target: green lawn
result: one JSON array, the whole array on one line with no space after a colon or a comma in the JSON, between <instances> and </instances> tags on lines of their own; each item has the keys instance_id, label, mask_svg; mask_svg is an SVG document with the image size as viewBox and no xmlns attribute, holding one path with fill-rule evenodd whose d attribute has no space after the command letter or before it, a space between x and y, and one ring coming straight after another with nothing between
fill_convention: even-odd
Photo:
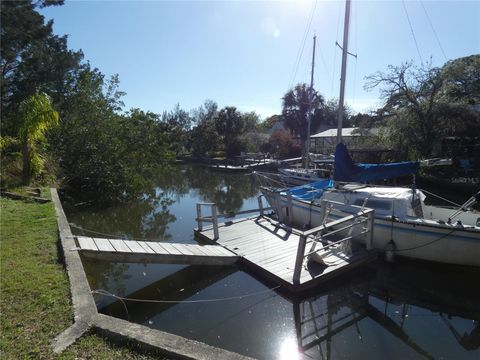
<instances>
[{"instance_id":1,"label":"green lawn","mask_svg":"<svg viewBox=\"0 0 480 360\"><path fill-rule=\"evenodd\" d=\"M58 262L57 245L57 233L55 211L52 203L41 204L0 198L0 321L0 358L7 359L149 359L154 357L136 352L128 347L116 347L94 334L85 335L59 356L53 353L50 345L54 338L72 324L73 316L70 298L68 278L63 266ZM44 190L42 194L49 197L48 191Z\"/></svg>"}]
</instances>

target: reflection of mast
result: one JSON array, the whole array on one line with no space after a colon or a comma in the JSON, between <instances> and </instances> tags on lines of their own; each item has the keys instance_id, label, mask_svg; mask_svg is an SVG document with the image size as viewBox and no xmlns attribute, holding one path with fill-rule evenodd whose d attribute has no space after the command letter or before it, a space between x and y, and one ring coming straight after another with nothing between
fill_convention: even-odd
<instances>
[{"instance_id":1,"label":"reflection of mast","mask_svg":"<svg viewBox=\"0 0 480 360\"><path fill-rule=\"evenodd\" d=\"M421 355L425 357L431 359L435 358L417 344L412 340L409 337L403 329L394 321L389 317L381 312L376 308L370 304L366 304L366 309L368 317L375 321L380 325L386 330L399 339L415 351Z\"/></svg>"},{"instance_id":2,"label":"reflection of mast","mask_svg":"<svg viewBox=\"0 0 480 360\"><path fill-rule=\"evenodd\" d=\"M429 359L435 358L422 348L408 336L401 326L369 303L369 297L368 288L361 288L347 287L344 288L348 293L344 295L331 292L327 295L327 308L322 310L321 314L316 314L310 310L310 317L305 318L301 311L301 304L313 300L297 301L293 301L293 310L298 344L300 349L305 352L318 346L321 352L323 342L326 344L326 359L330 359L331 349L331 342L336 335L355 325L358 333L358 323L365 318L370 318L417 353ZM352 311L337 317L335 315L341 307L349 307ZM316 322L320 317L328 317L325 326L318 326ZM307 324L313 324L313 332L307 330L305 335L302 328ZM313 340L304 344L303 341L313 337ZM475 337L476 333L474 330L473 334ZM320 299L318 297L312 301ZM312 306L308 307L313 310Z\"/></svg>"},{"instance_id":3,"label":"reflection of mast","mask_svg":"<svg viewBox=\"0 0 480 360\"><path fill-rule=\"evenodd\" d=\"M473 329L469 334L465 332L462 336L446 317L442 314L439 315L444 321L447 326L454 336L459 344L466 350L475 350L480 348L480 321L474 321L475 325Z\"/></svg>"}]
</instances>

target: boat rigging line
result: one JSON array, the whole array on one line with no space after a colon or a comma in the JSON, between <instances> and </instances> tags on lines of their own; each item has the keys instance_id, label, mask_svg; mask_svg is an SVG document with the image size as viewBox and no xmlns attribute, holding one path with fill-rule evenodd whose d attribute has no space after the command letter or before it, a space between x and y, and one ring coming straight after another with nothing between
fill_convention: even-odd
<instances>
[{"instance_id":1,"label":"boat rigging line","mask_svg":"<svg viewBox=\"0 0 480 360\"><path fill-rule=\"evenodd\" d=\"M434 27L422 0L419 1L423 9L428 21L434 35L436 39L440 49L443 55L446 62L448 61L448 59L443 48L439 38Z\"/></svg>"},{"instance_id":2,"label":"boat rigging line","mask_svg":"<svg viewBox=\"0 0 480 360\"><path fill-rule=\"evenodd\" d=\"M306 40L308 36L315 12L318 0L315 0L315 1L312 6L312 11L311 9L310 17L304 32L302 44L297 55L296 64L293 71L288 88L289 89L291 89L295 80L300 63L302 57L306 42Z\"/></svg>"},{"instance_id":3,"label":"boat rigging line","mask_svg":"<svg viewBox=\"0 0 480 360\"><path fill-rule=\"evenodd\" d=\"M418 54L422 65L424 63L421 54L413 28L408 12L406 7L405 0L402 0L402 2L403 8L407 18L410 28L411 32L416 48Z\"/></svg>"}]
</instances>

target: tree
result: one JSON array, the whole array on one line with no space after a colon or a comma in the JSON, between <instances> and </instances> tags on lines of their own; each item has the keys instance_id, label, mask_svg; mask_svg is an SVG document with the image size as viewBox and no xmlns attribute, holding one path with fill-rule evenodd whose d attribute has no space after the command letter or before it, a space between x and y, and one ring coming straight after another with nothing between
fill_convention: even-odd
<instances>
[{"instance_id":1,"label":"tree","mask_svg":"<svg viewBox=\"0 0 480 360\"><path fill-rule=\"evenodd\" d=\"M203 156L208 152L217 151L219 144L219 137L215 127L215 120L218 114L218 105L213 101L207 99L202 107L201 105L198 109L192 110L191 115L192 121L195 125L190 132L189 140L192 153L196 156Z\"/></svg>"},{"instance_id":2,"label":"tree","mask_svg":"<svg viewBox=\"0 0 480 360\"><path fill-rule=\"evenodd\" d=\"M442 136L460 136L480 130L480 117L477 111L472 107L480 99L478 72L479 55L448 62L443 68L435 68L429 64L416 67L410 62L404 63L399 66L389 66L386 72L378 72L368 77L366 87L368 89L380 86L382 96L385 102L383 108L378 113L386 119L389 125L389 139L400 158L418 159L435 155L434 151Z\"/></svg>"},{"instance_id":3,"label":"tree","mask_svg":"<svg viewBox=\"0 0 480 360\"><path fill-rule=\"evenodd\" d=\"M226 107L220 110L215 120L215 127L219 136L223 137L225 150L227 157L231 157L239 154L241 150L242 145L238 138L244 131L245 127L245 123L241 113L234 107Z\"/></svg>"},{"instance_id":4,"label":"tree","mask_svg":"<svg viewBox=\"0 0 480 360\"><path fill-rule=\"evenodd\" d=\"M268 132L273 128L275 124L281 120L281 119L280 115L272 115L264 120L264 121L259 123L257 126L257 130L261 132Z\"/></svg>"},{"instance_id":5,"label":"tree","mask_svg":"<svg viewBox=\"0 0 480 360\"><path fill-rule=\"evenodd\" d=\"M295 157L300 155L302 151L300 147L296 144L295 144L289 131L282 129L276 129L272 134L269 140L270 148L270 152L276 155L277 157L282 158Z\"/></svg>"},{"instance_id":6,"label":"tree","mask_svg":"<svg viewBox=\"0 0 480 360\"><path fill-rule=\"evenodd\" d=\"M287 92L282 99L282 117L285 127L291 130L293 134L300 137L302 144L306 142L308 135L308 117L310 113L314 113L324 102L323 96L321 95L313 89L309 88L306 84L299 84ZM318 117L313 117L310 126L311 133L318 127Z\"/></svg>"},{"instance_id":7,"label":"tree","mask_svg":"<svg viewBox=\"0 0 480 360\"><path fill-rule=\"evenodd\" d=\"M439 132L435 117L435 111L443 82L439 69L428 66L416 67L410 62L395 66L389 65L387 72L378 72L368 77L366 86L367 90L382 85L381 94L385 102L380 114L390 118L390 134L395 142L397 152L403 157L420 158L430 156L434 144L433 140L438 136Z\"/></svg>"},{"instance_id":8,"label":"tree","mask_svg":"<svg viewBox=\"0 0 480 360\"><path fill-rule=\"evenodd\" d=\"M46 0L42 1L1 1L1 37L2 35L0 58L1 80L2 126L2 134L13 135L17 133L19 124L16 120L16 115L21 102L33 95L38 91L44 92L49 94L56 108L68 91L77 69L83 56L81 52L69 51L67 47L67 36L60 37L53 35L52 30L53 21L44 24L44 17L34 10L38 7L54 5L61 5L63 1Z\"/></svg>"},{"instance_id":9,"label":"tree","mask_svg":"<svg viewBox=\"0 0 480 360\"><path fill-rule=\"evenodd\" d=\"M58 124L59 117L57 112L53 110L50 98L44 93L36 93L20 104L20 118L21 124L18 137L21 143L23 164L23 170L22 181L24 185L29 185L32 171L38 172L42 165L42 160L36 148L36 143L45 140L45 133L50 127Z\"/></svg>"},{"instance_id":10,"label":"tree","mask_svg":"<svg viewBox=\"0 0 480 360\"><path fill-rule=\"evenodd\" d=\"M166 111L162 114L161 123L165 133L169 136L167 140L170 146L170 150L177 154L177 155L181 153L186 151L186 147L188 140L188 134L191 129L192 120L188 112L180 108L179 104L177 104L173 111L168 112Z\"/></svg>"}]
</instances>

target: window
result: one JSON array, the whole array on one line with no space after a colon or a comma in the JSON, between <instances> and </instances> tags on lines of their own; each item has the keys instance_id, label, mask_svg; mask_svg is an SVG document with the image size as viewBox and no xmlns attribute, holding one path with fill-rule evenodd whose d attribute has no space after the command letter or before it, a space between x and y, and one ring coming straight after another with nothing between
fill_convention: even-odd
<instances>
[{"instance_id":1,"label":"window","mask_svg":"<svg viewBox=\"0 0 480 360\"><path fill-rule=\"evenodd\" d=\"M387 200L369 199L366 204L365 206L369 208L372 208L376 210L385 210L383 211L391 210L392 206L392 202ZM363 206L364 202L364 199L356 199L353 205L359 206Z\"/></svg>"}]
</instances>

